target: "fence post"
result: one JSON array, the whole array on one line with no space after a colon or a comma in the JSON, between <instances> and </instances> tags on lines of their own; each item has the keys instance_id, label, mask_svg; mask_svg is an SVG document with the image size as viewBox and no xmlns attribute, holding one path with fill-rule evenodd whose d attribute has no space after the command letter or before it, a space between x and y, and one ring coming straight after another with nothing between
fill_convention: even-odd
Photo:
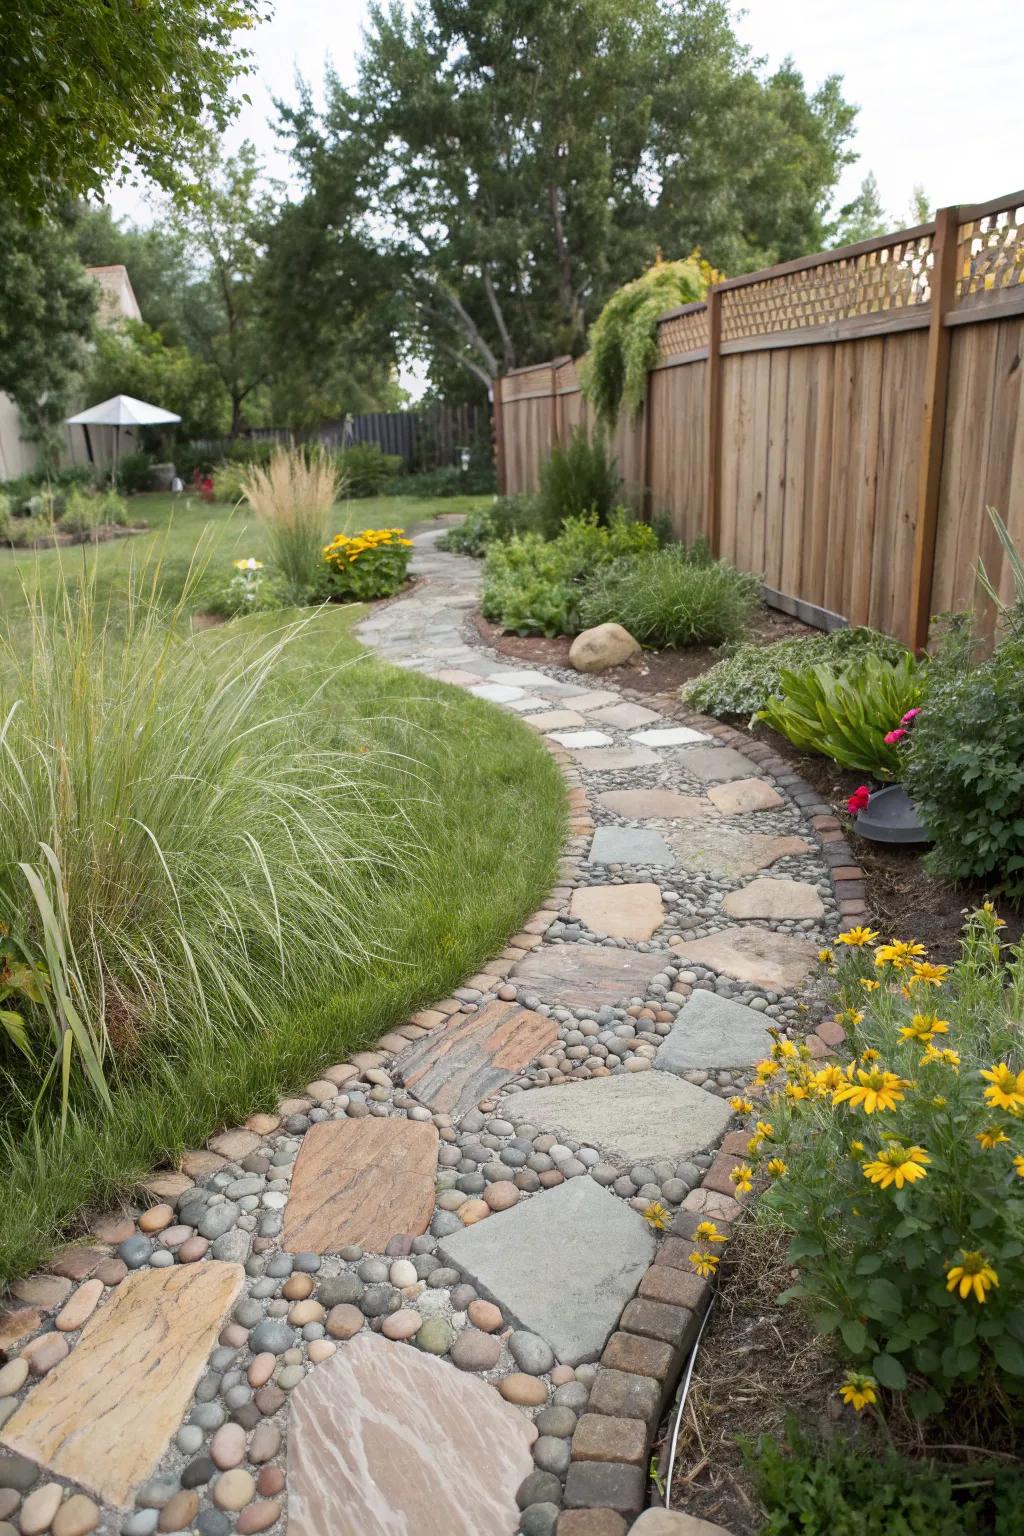
<instances>
[{"instance_id":1,"label":"fence post","mask_svg":"<svg viewBox=\"0 0 1024 1536\"><path fill-rule=\"evenodd\" d=\"M550 382L552 409L552 425L551 429L552 441L552 448L561 445L563 424L557 380L559 363L554 361L550 366Z\"/></svg>"},{"instance_id":2,"label":"fence post","mask_svg":"<svg viewBox=\"0 0 1024 1536\"><path fill-rule=\"evenodd\" d=\"M499 495L507 496L506 456L502 391L503 378L499 376L492 381L492 414L494 438L494 450L497 490Z\"/></svg>"},{"instance_id":3,"label":"fence post","mask_svg":"<svg viewBox=\"0 0 1024 1536\"><path fill-rule=\"evenodd\" d=\"M705 408L705 446L706 456L705 531L708 542L714 554L720 554L721 450L722 424L721 397L721 315L722 293L715 285L707 292L708 344Z\"/></svg>"},{"instance_id":4,"label":"fence post","mask_svg":"<svg viewBox=\"0 0 1024 1536\"><path fill-rule=\"evenodd\" d=\"M646 374L645 393L643 409L643 447L641 463L642 483L642 516L644 521L650 524L653 514L653 488L651 480L651 471L653 432L652 391L653 369L649 369Z\"/></svg>"},{"instance_id":5,"label":"fence post","mask_svg":"<svg viewBox=\"0 0 1024 1536\"><path fill-rule=\"evenodd\" d=\"M955 291L959 209L955 206L937 210L935 222L927 358L918 465L917 513L907 642L915 652L923 651L927 643L932 598L945 428L950 346L950 332L944 318L953 305Z\"/></svg>"}]
</instances>

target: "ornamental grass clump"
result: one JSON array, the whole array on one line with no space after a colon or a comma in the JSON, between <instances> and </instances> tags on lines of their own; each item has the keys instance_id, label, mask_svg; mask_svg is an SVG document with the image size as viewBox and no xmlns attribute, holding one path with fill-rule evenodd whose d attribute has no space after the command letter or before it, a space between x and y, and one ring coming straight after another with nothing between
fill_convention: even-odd
<instances>
[{"instance_id":1,"label":"ornamental grass clump","mask_svg":"<svg viewBox=\"0 0 1024 1536\"><path fill-rule=\"evenodd\" d=\"M401 528L365 529L351 536L339 533L322 550L322 561L317 590L319 596L338 601L367 601L392 596L405 583L413 545Z\"/></svg>"},{"instance_id":2,"label":"ornamental grass clump","mask_svg":"<svg viewBox=\"0 0 1024 1536\"><path fill-rule=\"evenodd\" d=\"M766 1201L793 1233L788 1256L801 1275L784 1297L802 1301L818 1330L836 1335L837 1347L849 1366L842 1397L859 1411L876 1403L880 1388L905 1396L911 1412L920 1419L944 1409L974 1419L974 1433L998 1437L1019 1421L1024 1383L1024 1145L1024 948L1000 944L1001 921L988 903L968 916L956 965L934 964L917 941L889 940L863 925L848 930L822 956L836 1000L836 1020L848 1033L850 1059L820 1063L803 1047L780 1037L755 1072L766 1093L748 1148L753 1174L770 1178Z\"/></svg>"},{"instance_id":3,"label":"ornamental grass clump","mask_svg":"<svg viewBox=\"0 0 1024 1536\"><path fill-rule=\"evenodd\" d=\"M759 579L726 563L691 558L693 553L675 545L656 551L643 561L623 560L596 571L588 582L580 602L580 622L585 628L611 621L622 625L642 644L660 647L671 646L717 645L741 638L760 603Z\"/></svg>"},{"instance_id":4,"label":"ornamental grass clump","mask_svg":"<svg viewBox=\"0 0 1024 1536\"><path fill-rule=\"evenodd\" d=\"M299 604L308 601L318 584L327 519L341 489L341 475L335 463L325 455L298 448L276 448L266 466L252 465L240 479L240 489L258 518L266 524L270 559L285 584L287 600Z\"/></svg>"}]
</instances>

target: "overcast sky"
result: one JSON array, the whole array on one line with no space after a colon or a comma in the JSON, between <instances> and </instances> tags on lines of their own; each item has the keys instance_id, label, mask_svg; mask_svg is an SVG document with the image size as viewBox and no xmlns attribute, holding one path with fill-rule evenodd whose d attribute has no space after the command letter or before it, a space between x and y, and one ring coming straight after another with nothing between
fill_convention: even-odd
<instances>
[{"instance_id":1,"label":"overcast sky","mask_svg":"<svg viewBox=\"0 0 1024 1536\"><path fill-rule=\"evenodd\" d=\"M984 200L1024 186L1024 25L1020 0L987 0L969 7L960 0L856 0L753 0L737 23L741 37L773 66L790 53L810 85L834 72L843 75L846 98L860 106L855 146L860 158L844 175L839 196L848 201L869 169L876 172L885 208L899 223L905 220L914 183L921 183L933 205ZM274 173L286 178L288 169L269 124L274 96L292 96L296 70L319 86L328 56L344 76L351 74L366 9L364 0L277 0L274 17L251 36L257 72L247 83L253 104L245 108L228 142L232 149L246 135L254 140ZM146 202L137 189L112 190L110 200L116 211L147 221Z\"/></svg>"}]
</instances>

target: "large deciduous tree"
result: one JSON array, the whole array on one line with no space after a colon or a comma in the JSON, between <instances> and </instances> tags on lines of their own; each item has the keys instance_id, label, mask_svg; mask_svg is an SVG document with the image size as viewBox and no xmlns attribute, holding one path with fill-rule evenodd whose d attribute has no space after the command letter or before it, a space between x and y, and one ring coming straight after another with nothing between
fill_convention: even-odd
<instances>
[{"instance_id":1,"label":"large deciduous tree","mask_svg":"<svg viewBox=\"0 0 1024 1536\"><path fill-rule=\"evenodd\" d=\"M233 34L251 27L266 14L263 0L168 0L114 4L104 0L6 0L0 11L0 176L6 195L23 211L38 212L71 196L99 193L106 182L134 167L168 190L180 184L180 162L204 114L222 127L238 107L230 88L248 70L247 53Z\"/></svg>"},{"instance_id":2,"label":"large deciduous tree","mask_svg":"<svg viewBox=\"0 0 1024 1536\"><path fill-rule=\"evenodd\" d=\"M721 0L414 0L373 5L354 88L328 74L325 109L317 113L308 90L281 113L323 232L323 261L329 271L355 230L377 258L372 275L406 304L406 327L437 385L472 377L485 387L506 367L583 348L587 327L611 292L649 266L658 254L686 256L696 247L721 270L737 272L819 248L828 235L827 211L855 116L833 78L811 93L790 62L766 78L732 31L729 9Z\"/></svg>"}]
</instances>

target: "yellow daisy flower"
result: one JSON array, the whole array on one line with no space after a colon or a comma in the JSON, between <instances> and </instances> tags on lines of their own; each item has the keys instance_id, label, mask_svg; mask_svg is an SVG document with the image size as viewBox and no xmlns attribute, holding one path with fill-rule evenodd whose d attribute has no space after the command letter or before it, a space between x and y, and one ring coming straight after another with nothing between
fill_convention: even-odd
<instances>
[{"instance_id":1,"label":"yellow daisy flower","mask_svg":"<svg viewBox=\"0 0 1024 1536\"><path fill-rule=\"evenodd\" d=\"M838 1391L845 1405L852 1406L858 1414L866 1407L877 1403L876 1382L871 1376L853 1371L849 1371Z\"/></svg>"},{"instance_id":2,"label":"yellow daisy flower","mask_svg":"<svg viewBox=\"0 0 1024 1536\"><path fill-rule=\"evenodd\" d=\"M885 1189L894 1183L897 1189L902 1189L905 1183L912 1183L926 1177L926 1167L931 1161L925 1149L919 1146L906 1147L893 1143L879 1151L876 1159L863 1165L863 1174L873 1183Z\"/></svg>"},{"instance_id":3,"label":"yellow daisy flower","mask_svg":"<svg viewBox=\"0 0 1024 1536\"><path fill-rule=\"evenodd\" d=\"M870 992L878 989L880 984L876 979L870 978L859 978L859 984L865 991Z\"/></svg>"},{"instance_id":4,"label":"yellow daisy flower","mask_svg":"<svg viewBox=\"0 0 1024 1536\"><path fill-rule=\"evenodd\" d=\"M774 1129L771 1123L762 1120L758 1120L755 1127L757 1135L763 1139L771 1138L774 1134Z\"/></svg>"},{"instance_id":5,"label":"yellow daisy flower","mask_svg":"<svg viewBox=\"0 0 1024 1536\"><path fill-rule=\"evenodd\" d=\"M833 952L829 947L824 947L818 950L818 961L823 964L831 963L833 959Z\"/></svg>"},{"instance_id":6,"label":"yellow daisy flower","mask_svg":"<svg viewBox=\"0 0 1024 1536\"><path fill-rule=\"evenodd\" d=\"M737 1192L742 1194L749 1193L752 1189L753 1170L746 1163L741 1163L730 1171L729 1178L734 1185Z\"/></svg>"},{"instance_id":7,"label":"yellow daisy flower","mask_svg":"<svg viewBox=\"0 0 1024 1536\"><path fill-rule=\"evenodd\" d=\"M909 1085L906 1080L891 1072L875 1068L870 1071L856 1070L856 1082L847 1082L833 1093L833 1103L848 1102L852 1108L863 1108L868 1115L880 1110L892 1110L904 1097L904 1091Z\"/></svg>"},{"instance_id":8,"label":"yellow daisy flower","mask_svg":"<svg viewBox=\"0 0 1024 1536\"><path fill-rule=\"evenodd\" d=\"M847 1029L854 1028L863 1022L864 1016L863 1012L850 1007L845 1009L834 1015L834 1021Z\"/></svg>"},{"instance_id":9,"label":"yellow daisy flower","mask_svg":"<svg viewBox=\"0 0 1024 1536\"><path fill-rule=\"evenodd\" d=\"M755 1069L755 1076L757 1080L762 1083L766 1082L779 1072L780 1068L778 1063L774 1061L766 1059L756 1064Z\"/></svg>"},{"instance_id":10,"label":"yellow daisy flower","mask_svg":"<svg viewBox=\"0 0 1024 1536\"><path fill-rule=\"evenodd\" d=\"M817 1072L812 1079L815 1089L819 1092L832 1092L843 1084L845 1078L841 1069L834 1063L824 1067Z\"/></svg>"},{"instance_id":11,"label":"yellow daisy flower","mask_svg":"<svg viewBox=\"0 0 1024 1536\"><path fill-rule=\"evenodd\" d=\"M651 1201L643 1212L644 1218L655 1231L666 1231L670 1223L669 1213L661 1203L656 1201Z\"/></svg>"},{"instance_id":12,"label":"yellow daisy flower","mask_svg":"<svg viewBox=\"0 0 1024 1536\"><path fill-rule=\"evenodd\" d=\"M881 1059L880 1054L875 1048L867 1048L861 1054L860 1059L862 1063L870 1064Z\"/></svg>"},{"instance_id":13,"label":"yellow daisy flower","mask_svg":"<svg viewBox=\"0 0 1024 1536\"><path fill-rule=\"evenodd\" d=\"M851 947L864 947L874 943L878 937L878 933L868 927L857 925L838 936L836 942Z\"/></svg>"},{"instance_id":14,"label":"yellow daisy flower","mask_svg":"<svg viewBox=\"0 0 1024 1536\"><path fill-rule=\"evenodd\" d=\"M737 1095L730 1097L729 1102L730 1106L734 1113L739 1114L748 1114L753 1112L754 1106L750 1100L742 1096Z\"/></svg>"},{"instance_id":15,"label":"yellow daisy flower","mask_svg":"<svg viewBox=\"0 0 1024 1536\"><path fill-rule=\"evenodd\" d=\"M1012 1160L1013 1167L1017 1176L1024 1179L1024 1155L1015 1155Z\"/></svg>"},{"instance_id":16,"label":"yellow daisy flower","mask_svg":"<svg viewBox=\"0 0 1024 1536\"><path fill-rule=\"evenodd\" d=\"M984 1090L984 1098L991 1107L1006 1110L1016 1116L1024 1106L1024 1071L1015 1074L1007 1063L995 1063L990 1069L981 1069L980 1076L991 1085Z\"/></svg>"},{"instance_id":17,"label":"yellow daisy flower","mask_svg":"<svg viewBox=\"0 0 1024 1536\"><path fill-rule=\"evenodd\" d=\"M719 1261L719 1255L694 1251L689 1256L689 1262L699 1276L703 1278L712 1278L716 1272Z\"/></svg>"},{"instance_id":18,"label":"yellow daisy flower","mask_svg":"<svg viewBox=\"0 0 1024 1536\"><path fill-rule=\"evenodd\" d=\"M766 1166L768 1174L774 1179L780 1178L788 1172L788 1166L783 1159L776 1157L769 1160Z\"/></svg>"},{"instance_id":19,"label":"yellow daisy flower","mask_svg":"<svg viewBox=\"0 0 1024 1536\"><path fill-rule=\"evenodd\" d=\"M957 1072L960 1065L960 1056L958 1052L950 1048L938 1048L931 1044L928 1044L920 1060L920 1065L936 1063L941 1063L951 1067Z\"/></svg>"},{"instance_id":20,"label":"yellow daisy flower","mask_svg":"<svg viewBox=\"0 0 1024 1536\"><path fill-rule=\"evenodd\" d=\"M718 1231L716 1224L710 1220L703 1220L696 1225L694 1236L696 1240L707 1243L722 1244L728 1241L727 1237Z\"/></svg>"},{"instance_id":21,"label":"yellow daisy flower","mask_svg":"<svg viewBox=\"0 0 1024 1536\"><path fill-rule=\"evenodd\" d=\"M1011 1140L1001 1127L996 1125L992 1125L984 1128L976 1134L975 1138L984 1150L991 1150L1002 1144L1006 1144Z\"/></svg>"},{"instance_id":22,"label":"yellow daisy flower","mask_svg":"<svg viewBox=\"0 0 1024 1536\"><path fill-rule=\"evenodd\" d=\"M913 974L910 983L911 987L919 982L937 987L942 985L949 971L949 965L939 965L924 961L913 962L912 969Z\"/></svg>"},{"instance_id":23,"label":"yellow daisy flower","mask_svg":"<svg viewBox=\"0 0 1024 1536\"><path fill-rule=\"evenodd\" d=\"M909 1024L900 1027L899 1033L902 1038L926 1044L937 1034L948 1033L949 1023L933 1014L914 1013Z\"/></svg>"},{"instance_id":24,"label":"yellow daisy flower","mask_svg":"<svg viewBox=\"0 0 1024 1536\"><path fill-rule=\"evenodd\" d=\"M910 969L915 960L926 955L927 951L922 944L914 942L905 942L894 939L888 944L880 946L875 950L874 963L879 967L890 964L897 970Z\"/></svg>"},{"instance_id":25,"label":"yellow daisy flower","mask_svg":"<svg viewBox=\"0 0 1024 1536\"><path fill-rule=\"evenodd\" d=\"M961 1262L947 1267L946 1273L947 1281L946 1287L949 1292L958 1291L961 1301L973 1295L980 1305L985 1303L988 1290L1000 1286L997 1272L981 1252L961 1250Z\"/></svg>"}]
</instances>

